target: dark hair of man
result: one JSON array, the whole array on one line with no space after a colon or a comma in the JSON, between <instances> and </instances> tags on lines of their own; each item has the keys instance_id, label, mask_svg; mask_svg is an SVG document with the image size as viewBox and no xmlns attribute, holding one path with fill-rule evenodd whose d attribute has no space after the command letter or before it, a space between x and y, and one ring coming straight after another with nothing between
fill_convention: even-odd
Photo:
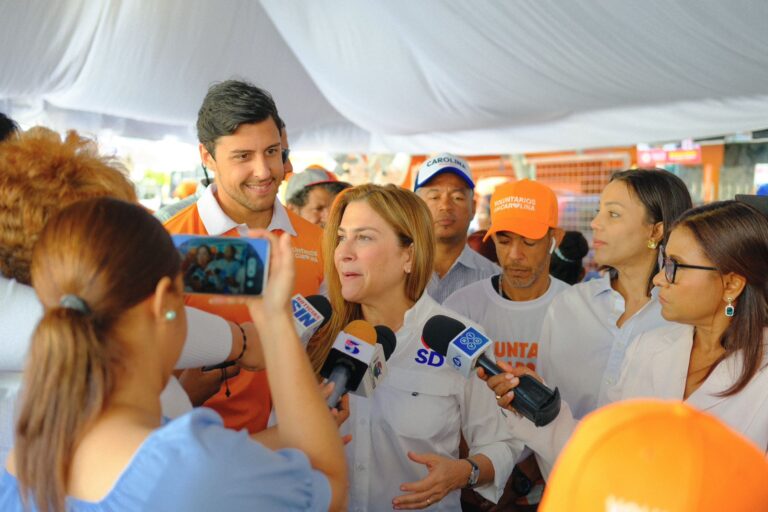
<instances>
[{"instance_id":1,"label":"dark hair of man","mask_svg":"<svg viewBox=\"0 0 768 512\"><path fill-rule=\"evenodd\" d=\"M664 235L663 241L656 250L659 251L662 244L666 242L672 223L685 211L692 207L692 201L688 190L684 182L678 177L672 173L663 169L655 168L651 169L634 169L617 172L611 176L610 182L619 181L624 182L629 188L630 193L635 195L645 208L647 217L646 221L651 224L662 223ZM652 282L654 276L658 271L657 257L648 277L647 294L648 296L654 286ZM611 274L611 278L615 278L615 271L609 267Z\"/></svg>"},{"instance_id":2,"label":"dark hair of man","mask_svg":"<svg viewBox=\"0 0 768 512\"><path fill-rule=\"evenodd\" d=\"M197 127L198 139L215 159L215 146L218 138L233 134L241 124L256 124L271 118L275 123L281 133L284 125L278 114L277 108L270 93L247 82L236 80L229 80L212 85L209 89L198 112Z\"/></svg>"},{"instance_id":3,"label":"dark hair of man","mask_svg":"<svg viewBox=\"0 0 768 512\"><path fill-rule=\"evenodd\" d=\"M0 142L11 136L13 134L19 131L19 127L15 121L4 114L0 112Z\"/></svg>"},{"instance_id":4,"label":"dark hair of man","mask_svg":"<svg viewBox=\"0 0 768 512\"><path fill-rule=\"evenodd\" d=\"M562 241L555 252L552 255L550 262L549 274L571 285L575 284L582 279L583 266L582 260L587 254L589 250L588 243L582 233L578 231L566 231Z\"/></svg>"},{"instance_id":5,"label":"dark hair of man","mask_svg":"<svg viewBox=\"0 0 768 512\"><path fill-rule=\"evenodd\" d=\"M298 208L302 208L307 204L310 192L316 188L322 188L326 190L334 197L343 190L351 187L351 184L344 182L331 182L327 183L321 183L305 187L291 197L287 199L288 203Z\"/></svg>"},{"instance_id":6,"label":"dark hair of man","mask_svg":"<svg viewBox=\"0 0 768 512\"><path fill-rule=\"evenodd\" d=\"M725 396L736 394L746 386L758 370L763 359L763 344L764 330L768 325L768 220L756 209L737 201L731 200L707 204L687 211L676 221L672 228L684 227L690 230L706 256L723 275L732 272L746 278L746 286L734 304L735 308L734 315L721 340L725 352L710 369L707 378L719 362L736 353L741 353L743 360L742 372L737 381L728 389L718 395Z\"/></svg>"}]
</instances>

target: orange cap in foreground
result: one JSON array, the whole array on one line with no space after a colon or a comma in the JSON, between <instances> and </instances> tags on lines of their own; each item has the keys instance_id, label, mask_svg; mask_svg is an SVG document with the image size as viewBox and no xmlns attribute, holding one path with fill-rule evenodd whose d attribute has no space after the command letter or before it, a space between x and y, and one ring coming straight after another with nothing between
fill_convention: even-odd
<instances>
[{"instance_id":1,"label":"orange cap in foreground","mask_svg":"<svg viewBox=\"0 0 768 512\"><path fill-rule=\"evenodd\" d=\"M504 231L508 231L530 239L542 239L550 228L558 227L558 204L556 195L550 188L541 183L527 179L500 185L495 189L491 197L491 225L483 240L485 240L493 233Z\"/></svg>"},{"instance_id":2,"label":"orange cap in foreground","mask_svg":"<svg viewBox=\"0 0 768 512\"><path fill-rule=\"evenodd\" d=\"M576 430L555 466L539 510L543 512L576 511L721 512L750 512L768 510L768 464L763 453L748 440L716 419L681 402L653 400L634 400L610 405L587 416Z\"/></svg>"}]
</instances>

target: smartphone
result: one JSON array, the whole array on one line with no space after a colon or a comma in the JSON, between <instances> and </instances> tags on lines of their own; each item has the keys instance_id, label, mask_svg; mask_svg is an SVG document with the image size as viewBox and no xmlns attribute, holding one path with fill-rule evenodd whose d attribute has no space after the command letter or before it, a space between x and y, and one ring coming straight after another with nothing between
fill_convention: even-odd
<instances>
[{"instance_id":1,"label":"smartphone","mask_svg":"<svg viewBox=\"0 0 768 512\"><path fill-rule=\"evenodd\" d=\"M229 295L261 295L267 282L269 259L269 243L266 239L189 235L173 235L172 239L180 254L182 262L182 269L185 293Z\"/></svg>"}]
</instances>

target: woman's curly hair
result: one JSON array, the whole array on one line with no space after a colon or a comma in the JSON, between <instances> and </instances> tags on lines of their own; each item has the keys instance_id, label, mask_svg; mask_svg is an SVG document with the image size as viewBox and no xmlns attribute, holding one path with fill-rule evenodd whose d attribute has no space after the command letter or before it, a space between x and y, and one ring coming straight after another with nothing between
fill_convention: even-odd
<instances>
[{"instance_id":1,"label":"woman's curly hair","mask_svg":"<svg viewBox=\"0 0 768 512\"><path fill-rule=\"evenodd\" d=\"M0 274L26 284L30 284L30 267L33 247L44 225L51 216L70 204L84 199L107 196L135 203L137 198L133 184L115 161L99 155L95 142L70 131L63 140L58 133L44 127L36 127L0 142Z\"/></svg>"}]
</instances>

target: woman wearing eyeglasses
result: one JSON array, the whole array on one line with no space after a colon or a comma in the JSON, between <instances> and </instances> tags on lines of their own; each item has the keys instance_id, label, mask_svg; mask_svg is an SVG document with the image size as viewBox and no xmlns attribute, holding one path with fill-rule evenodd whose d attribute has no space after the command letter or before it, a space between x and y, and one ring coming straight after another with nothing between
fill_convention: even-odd
<instances>
[{"instance_id":1,"label":"woman wearing eyeglasses","mask_svg":"<svg viewBox=\"0 0 768 512\"><path fill-rule=\"evenodd\" d=\"M660 288L659 297L663 317L675 324L640 335L627 352L620 382L608 393L611 401L643 396L679 399L714 415L753 441L765 452L768 447L768 376L766 352L768 341L768 220L753 208L735 201L723 201L689 210L675 223L664 252L663 268L654 278L654 284Z\"/></svg>"},{"instance_id":2,"label":"woman wearing eyeglasses","mask_svg":"<svg viewBox=\"0 0 768 512\"><path fill-rule=\"evenodd\" d=\"M606 393L607 403L641 396L682 400L717 417L755 443L765 452L768 448L768 378L766 346L768 342L768 220L752 207L735 201L725 201L694 208L684 213L673 225L664 252L662 269L652 279L658 288L662 316L672 324L642 334L633 341L625 356L620 378ZM577 423L565 406L556 420L545 428L533 443L539 447L547 441L566 440ZM516 382L509 374L488 379L488 384L500 398L499 405L509 408L511 398L508 394Z\"/></svg>"}]
</instances>

